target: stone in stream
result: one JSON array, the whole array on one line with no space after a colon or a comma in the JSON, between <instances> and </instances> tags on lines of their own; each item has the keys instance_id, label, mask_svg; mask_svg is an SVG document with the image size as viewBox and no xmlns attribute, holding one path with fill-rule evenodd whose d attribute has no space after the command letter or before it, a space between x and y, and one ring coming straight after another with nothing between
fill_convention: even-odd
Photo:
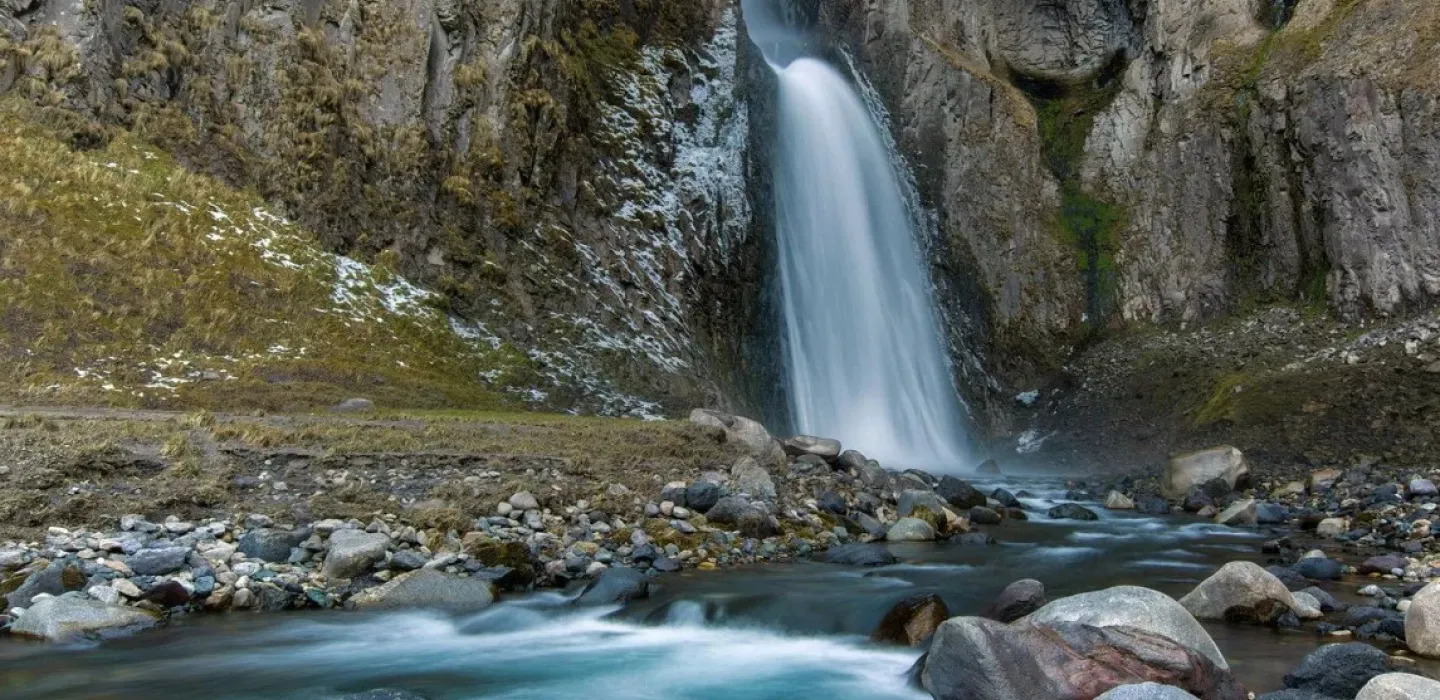
<instances>
[{"instance_id":1,"label":"stone in stream","mask_svg":"<svg viewBox=\"0 0 1440 700\"><path fill-rule=\"evenodd\" d=\"M934 491L949 504L959 509L963 512L975 506L985 506L987 502L985 495L966 482L955 477L947 475L942 477Z\"/></svg>"},{"instance_id":2,"label":"stone in stream","mask_svg":"<svg viewBox=\"0 0 1440 700\"><path fill-rule=\"evenodd\" d=\"M1103 508L1110 510L1134 510L1136 505L1133 499L1118 491L1112 490L1107 495L1104 501Z\"/></svg>"},{"instance_id":3,"label":"stone in stream","mask_svg":"<svg viewBox=\"0 0 1440 700\"><path fill-rule=\"evenodd\" d=\"M1135 509L1142 514L1151 515L1168 515L1172 512L1172 508L1169 502L1165 499L1161 497L1153 495L1141 495L1136 497L1135 502Z\"/></svg>"},{"instance_id":4,"label":"stone in stream","mask_svg":"<svg viewBox=\"0 0 1440 700\"><path fill-rule=\"evenodd\" d=\"M886 532L886 527L877 519L866 513L857 511L850 520L859 529L873 538L879 538L884 536Z\"/></svg>"},{"instance_id":5,"label":"stone in stream","mask_svg":"<svg viewBox=\"0 0 1440 700\"><path fill-rule=\"evenodd\" d=\"M1216 479L1222 479L1231 490L1246 479L1250 472L1243 453L1233 446L1222 446L1174 457L1170 460L1161 478L1161 491L1168 498L1177 500L1185 497L1193 487L1200 486Z\"/></svg>"},{"instance_id":6,"label":"stone in stream","mask_svg":"<svg viewBox=\"0 0 1440 700\"><path fill-rule=\"evenodd\" d=\"M929 523L919 518L901 518L887 530L886 537L887 541L896 542L911 542L932 541L936 539L936 531Z\"/></svg>"},{"instance_id":7,"label":"stone in stream","mask_svg":"<svg viewBox=\"0 0 1440 700\"><path fill-rule=\"evenodd\" d=\"M989 496L1006 508L1018 508L1022 505L1015 495L1003 488L998 488Z\"/></svg>"},{"instance_id":8,"label":"stone in stream","mask_svg":"<svg viewBox=\"0 0 1440 700\"><path fill-rule=\"evenodd\" d=\"M599 577L587 585L574 602L578 605L605 605L620 604L649 597L650 580L644 573L635 569L623 568L611 568L601 573Z\"/></svg>"},{"instance_id":9,"label":"stone in stream","mask_svg":"<svg viewBox=\"0 0 1440 700\"><path fill-rule=\"evenodd\" d=\"M186 565L191 550L186 547L160 547L140 550L127 558L126 563L135 575L150 576L173 574L178 571Z\"/></svg>"},{"instance_id":10,"label":"stone in stream","mask_svg":"<svg viewBox=\"0 0 1440 700\"><path fill-rule=\"evenodd\" d=\"M110 605L96 601L68 597L44 598L35 603L11 626L11 634L57 642L68 642L90 637L106 637L130 633L151 627L158 623L158 615L133 608Z\"/></svg>"},{"instance_id":11,"label":"stone in stream","mask_svg":"<svg viewBox=\"0 0 1440 700\"><path fill-rule=\"evenodd\" d=\"M1292 595L1296 605L1294 611L1301 620L1309 620L1322 619L1324 616L1320 601L1309 593L1301 592L1293 592Z\"/></svg>"},{"instance_id":12,"label":"stone in stream","mask_svg":"<svg viewBox=\"0 0 1440 700\"><path fill-rule=\"evenodd\" d=\"M1028 616L1024 622L1045 625L1061 622L1071 622L1102 627L1131 627L1172 640L1204 655L1219 668L1228 669L1228 664L1220 650L1206 630L1185 607L1169 596L1147 588L1132 586L1119 586L1103 590L1079 594L1053 601Z\"/></svg>"},{"instance_id":13,"label":"stone in stream","mask_svg":"<svg viewBox=\"0 0 1440 700\"><path fill-rule=\"evenodd\" d=\"M1372 678L1388 673L1391 669L1388 658L1384 652L1367 644L1353 642L1345 644L1333 644L1322 647L1309 655L1293 670L1284 677L1284 684L1286 688L1308 691L1335 698L1354 698Z\"/></svg>"},{"instance_id":14,"label":"stone in stream","mask_svg":"<svg viewBox=\"0 0 1440 700\"><path fill-rule=\"evenodd\" d=\"M866 567L891 565L898 561L894 555L884 546L879 544L847 544L831 548L823 554L822 560L826 563L850 566L859 566Z\"/></svg>"},{"instance_id":15,"label":"stone in stream","mask_svg":"<svg viewBox=\"0 0 1440 700\"><path fill-rule=\"evenodd\" d=\"M1098 515L1086 508L1078 504L1072 503L1064 503L1055 506L1047 511L1047 516L1051 519L1065 519L1091 521L1098 520Z\"/></svg>"},{"instance_id":16,"label":"stone in stream","mask_svg":"<svg viewBox=\"0 0 1440 700\"><path fill-rule=\"evenodd\" d=\"M1431 583L1415 594L1405 615L1405 639L1408 646L1414 653L1431 658L1440 658L1440 583Z\"/></svg>"},{"instance_id":17,"label":"stone in stream","mask_svg":"<svg viewBox=\"0 0 1440 700\"><path fill-rule=\"evenodd\" d=\"M1256 509L1256 522L1260 525L1278 525L1286 523L1289 519L1289 514L1285 507L1281 505L1273 503L1258 503Z\"/></svg>"},{"instance_id":18,"label":"stone in stream","mask_svg":"<svg viewBox=\"0 0 1440 700\"><path fill-rule=\"evenodd\" d=\"M1271 624L1295 607L1293 596L1283 583L1273 575L1253 562L1229 562L1213 575L1203 581L1178 602L1197 619L1215 621L1222 620L1260 624Z\"/></svg>"},{"instance_id":19,"label":"stone in stream","mask_svg":"<svg viewBox=\"0 0 1440 700\"><path fill-rule=\"evenodd\" d=\"M1333 612L1346 610L1349 606L1345 603L1339 601L1330 594L1322 589L1312 586L1308 586L1298 591L1306 594L1315 600L1322 612Z\"/></svg>"},{"instance_id":20,"label":"stone in stream","mask_svg":"<svg viewBox=\"0 0 1440 700\"><path fill-rule=\"evenodd\" d=\"M841 453L841 444L838 440L801 435L792 437L782 442L785 453L792 457L799 457L803 455L811 455L819 457L827 461L836 461Z\"/></svg>"},{"instance_id":21,"label":"stone in stream","mask_svg":"<svg viewBox=\"0 0 1440 700\"><path fill-rule=\"evenodd\" d=\"M1155 683L1144 683L1116 687L1097 697L1096 700L1197 700L1195 696L1179 688Z\"/></svg>"},{"instance_id":22,"label":"stone in stream","mask_svg":"<svg viewBox=\"0 0 1440 700\"><path fill-rule=\"evenodd\" d=\"M1021 622L1011 625L983 618L957 617L944 622L937 631L919 676L923 687L939 700L1013 700L1019 698L1094 698L1115 687L1151 681L1179 687L1207 700L1247 700L1248 694L1228 670L1216 666L1208 657L1171 640L1133 628L1105 628L1066 622L1045 626Z\"/></svg>"},{"instance_id":23,"label":"stone in stream","mask_svg":"<svg viewBox=\"0 0 1440 700\"><path fill-rule=\"evenodd\" d=\"M897 517L903 518L912 516L918 509L923 509L936 516L940 515L947 505L936 493L926 490L910 489L901 492L898 497L896 511Z\"/></svg>"},{"instance_id":24,"label":"stone in stream","mask_svg":"<svg viewBox=\"0 0 1440 700\"><path fill-rule=\"evenodd\" d=\"M1403 572L1409 565L1409 559L1400 555L1388 554L1367 558L1357 569L1358 573L1362 575L1375 573L1382 574L1392 574L1394 570L1399 569Z\"/></svg>"},{"instance_id":25,"label":"stone in stream","mask_svg":"<svg viewBox=\"0 0 1440 700\"><path fill-rule=\"evenodd\" d=\"M489 582L481 578L455 576L432 569L421 569L400 575L381 586L364 591L352 598L356 608L374 610L415 609L437 609L455 612L470 612L488 607L495 599L495 591Z\"/></svg>"},{"instance_id":26,"label":"stone in stream","mask_svg":"<svg viewBox=\"0 0 1440 700\"><path fill-rule=\"evenodd\" d=\"M932 594L921 594L904 599L895 604L887 613L871 636L871 640L880 643L914 647L919 646L930 639L938 627L949 618L948 607L939 596Z\"/></svg>"},{"instance_id":27,"label":"stone in stream","mask_svg":"<svg viewBox=\"0 0 1440 700\"><path fill-rule=\"evenodd\" d=\"M1002 516L997 512L989 508L981 506L975 506L970 509L969 516L972 523L978 525L1000 525L1003 521Z\"/></svg>"},{"instance_id":28,"label":"stone in stream","mask_svg":"<svg viewBox=\"0 0 1440 700\"><path fill-rule=\"evenodd\" d=\"M1440 681L1408 673L1389 673L1373 677L1361 690L1354 700L1433 700L1440 699Z\"/></svg>"},{"instance_id":29,"label":"stone in stream","mask_svg":"<svg viewBox=\"0 0 1440 700\"><path fill-rule=\"evenodd\" d=\"M389 537L381 533L370 533L354 530L341 530L335 532L330 536L326 555L323 566L323 574L330 579L351 579L368 572L374 564L384 559L389 542Z\"/></svg>"},{"instance_id":30,"label":"stone in stream","mask_svg":"<svg viewBox=\"0 0 1440 700\"><path fill-rule=\"evenodd\" d=\"M1273 575L1285 585L1288 590L1295 591L1302 590L1313 586L1313 582L1288 567L1272 565L1273 566L1266 567L1266 571Z\"/></svg>"},{"instance_id":31,"label":"stone in stream","mask_svg":"<svg viewBox=\"0 0 1440 700\"><path fill-rule=\"evenodd\" d=\"M1009 584L990 605L982 615L986 618L1007 623L1020 619L1042 608L1049 602L1044 586L1040 581L1032 579L1024 579Z\"/></svg>"},{"instance_id":32,"label":"stone in stream","mask_svg":"<svg viewBox=\"0 0 1440 700\"><path fill-rule=\"evenodd\" d=\"M1244 499L1227 507L1214 518L1216 523L1235 527L1246 526L1253 526L1257 524L1257 507L1254 499Z\"/></svg>"},{"instance_id":33,"label":"stone in stream","mask_svg":"<svg viewBox=\"0 0 1440 700\"><path fill-rule=\"evenodd\" d=\"M1343 575L1343 567L1338 561L1321 557L1308 557L1302 559L1291 567L1296 573L1310 580L1338 580Z\"/></svg>"}]
</instances>

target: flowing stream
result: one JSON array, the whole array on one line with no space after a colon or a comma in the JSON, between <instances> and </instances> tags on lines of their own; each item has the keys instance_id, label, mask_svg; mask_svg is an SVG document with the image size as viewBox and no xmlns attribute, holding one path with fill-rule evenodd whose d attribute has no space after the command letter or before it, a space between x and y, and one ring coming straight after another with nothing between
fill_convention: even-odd
<instances>
[{"instance_id":1,"label":"flowing stream","mask_svg":"<svg viewBox=\"0 0 1440 700\"><path fill-rule=\"evenodd\" d=\"M916 219L901 184L904 164L881 133L877 120L843 74L819 59L794 56L782 22L771 21L759 1L746 3L747 25L777 75L779 116L775 183L776 217L790 409L795 427L802 433L845 437L846 443L889 465L953 472L972 466L963 436L964 423L915 223Z\"/></svg>"},{"instance_id":2,"label":"flowing stream","mask_svg":"<svg viewBox=\"0 0 1440 700\"><path fill-rule=\"evenodd\" d=\"M569 604L571 592L512 597L476 615L455 617L428 612L244 614L184 619L169 627L95 647L64 649L0 640L0 696L10 700L325 700L382 688L402 689L432 700L549 700L580 697L596 700L786 700L797 697L879 700L929 697L908 687L905 674L921 652L870 644L866 638L894 602L917 593L940 593L954 615L979 614L1006 584L1025 577L1044 581L1052 598L1122 584L1145 585L1178 597L1227 561L1258 558L1258 544L1268 533L1225 528L1183 516L1160 518L1101 511L1101 521L1018 521L993 530L1003 542L989 547L940 544L891 545L903 563L877 569L857 569L805 562L717 572L689 572L660 578L651 598L626 607L580 608ZM1243 626L1207 625L1240 679L1256 692L1278 689L1282 675L1321 642L1311 631L1283 632ZM1063 493L1060 481L1008 484L1037 494L1025 503L1038 511ZM1338 595L1356 588L1352 582L1332 588Z\"/></svg>"}]
</instances>

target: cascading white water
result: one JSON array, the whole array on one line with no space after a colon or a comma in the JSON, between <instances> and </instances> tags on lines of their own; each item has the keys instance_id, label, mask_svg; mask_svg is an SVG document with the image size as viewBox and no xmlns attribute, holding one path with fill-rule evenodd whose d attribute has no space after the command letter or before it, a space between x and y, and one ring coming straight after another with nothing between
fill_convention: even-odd
<instances>
[{"instance_id":1,"label":"cascading white water","mask_svg":"<svg viewBox=\"0 0 1440 700\"><path fill-rule=\"evenodd\" d=\"M795 427L802 432L838 438L890 466L956 471L970 466L961 412L933 303L930 283L891 154L860 97L842 74L814 57L786 60L795 48L772 42L784 32L754 0L744 3L752 38L761 47L778 76L780 130L777 141L775 195L790 402Z\"/></svg>"}]
</instances>

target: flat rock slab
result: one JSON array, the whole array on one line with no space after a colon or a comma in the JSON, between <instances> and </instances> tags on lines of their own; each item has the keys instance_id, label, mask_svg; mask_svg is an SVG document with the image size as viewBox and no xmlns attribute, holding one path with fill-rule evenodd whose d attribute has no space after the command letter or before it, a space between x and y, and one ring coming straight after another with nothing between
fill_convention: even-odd
<instances>
[{"instance_id":1,"label":"flat rock slab","mask_svg":"<svg viewBox=\"0 0 1440 700\"><path fill-rule=\"evenodd\" d=\"M63 597L42 599L29 608L11 627L12 634L55 642L68 642L91 637L108 637L140 631L158 624L159 618L155 614L133 608L110 605L97 601Z\"/></svg>"},{"instance_id":2,"label":"flat rock slab","mask_svg":"<svg viewBox=\"0 0 1440 700\"><path fill-rule=\"evenodd\" d=\"M354 598L355 606L360 609L379 610L408 609L438 609L455 612L468 612L486 608L494 602L495 596L492 584L483 578L454 576L432 569L420 569L397 577L381 586L365 591Z\"/></svg>"}]
</instances>

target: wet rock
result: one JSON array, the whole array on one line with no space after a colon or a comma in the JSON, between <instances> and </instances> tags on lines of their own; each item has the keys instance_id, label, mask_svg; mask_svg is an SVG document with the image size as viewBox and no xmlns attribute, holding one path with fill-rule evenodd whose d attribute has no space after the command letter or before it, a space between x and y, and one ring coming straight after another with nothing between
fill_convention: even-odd
<instances>
[{"instance_id":1,"label":"wet rock","mask_svg":"<svg viewBox=\"0 0 1440 700\"><path fill-rule=\"evenodd\" d=\"M923 520L908 517L900 519L887 530L886 539L892 542L906 542L933 541L937 536L934 528L928 523Z\"/></svg>"},{"instance_id":2,"label":"wet rock","mask_svg":"<svg viewBox=\"0 0 1440 700\"><path fill-rule=\"evenodd\" d=\"M1043 625L1065 622L1081 623L1098 627L1130 627L1170 639L1204 655L1219 668L1228 669L1228 664L1219 648L1204 628L1186 608L1168 595L1146 588L1131 586L1121 586L1067 597L1050 603L1027 617L1026 622Z\"/></svg>"},{"instance_id":3,"label":"wet rock","mask_svg":"<svg viewBox=\"0 0 1440 700\"><path fill-rule=\"evenodd\" d=\"M1409 673L1389 673L1373 677L1361 690L1354 700L1433 700L1440 699L1440 682Z\"/></svg>"},{"instance_id":4,"label":"wet rock","mask_svg":"<svg viewBox=\"0 0 1440 700\"><path fill-rule=\"evenodd\" d=\"M1228 671L1220 668L1203 655L1173 641L1132 628L1101 628L1070 622L1041 627L1023 622L1011 625L983 618L958 617L944 622L937 631L920 675L923 687L938 699L1011 700L1018 698L1094 698L1115 687L1151 681L1179 687L1209 700L1244 700L1249 696Z\"/></svg>"},{"instance_id":5,"label":"wet rock","mask_svg":"<svg viewBox=\"0 0 1440 700\"><path fill-rule=\"evenodd\" d=\"M786 454L793 457L798 457L804 455L812 455L828 461L836 461L841 453L841 444L838 440L808 436L795 436L784 441L782 445Z\"/></svg>"},{"instance_id":6,"label":"wet rock","mask_svg":"<svg viewBox=\"0 0 1440 700\"><path fill-rule=\"evenodd\" d=\"M1294 607L1293 596L1282 582L1263 568L1251 562L1231 562L1202 582L1178 602L1199 620L1224 620L1268 624Z\"/></svg>"},{"instance_id":7,"label":"wet rock","mask_svg":"<svg viewBox=\"0 0 1440 700\"><path fill-rule=\"evenodd\" d=\"M987 546L996 544L996 539L987 533L978 532L970 532L961 534L953 538L952 543L962 546Z\"/></svg>"},{"instance_id":8,"label":"wet rock","mask_svg":"<svg viewBox=\"0 0 1440 700\"><path fill-rule=\"evenodd\" d=\"M1141 514L1161 516L1170 514L1172 510L1170 503L1163 498L1151 495L1143 495L1135 497L1135 509Z\"/></svg>"},{"instance_id":9,"label":"wet rock","mask_svg":"<svg viewBox=\"0 0 1440 700\"><path fill-rule=\"evenodd\" d=\"M579 605L608 605L624 603L649 597L650 580L645 574L635 569L621 568L612 568L605 571L594 581L587 585L575 602Z\"/></svg>"},{"instance_id":10,"label":"wet rock","mask_svg":"<svg viewBox=\"0 0 1440 700\"><path fill-rule=\"evenodd\" d=\"M251 530L241 537L237 549L251 559L265 562L282 563L288 561L292 549L309 537L309 531L288 531L267 529Z\"/></svg>"},{"instance_id":11,"label":"wet rock","mask_svg":"<svg viewBox=\"0 0 1440 700\"><path fill-rule=\"evenodd\" d=\"M11 627L12 634L55 642L68 642L89 637L107 637L134 632L151 627L158 623L158 616L138 609L104 604L96 601L68 597L44 598L33 604Z\"/></svg>"},{"instance_id":12,"label":"wet rock","mask_svg":"<svg viewBox=\"0 0 1440 700\"><path fill-rule=\"evenodd\" d=\"M875 538L884 537L886 530L886 526L875 518L864 512L856 512L851 519L851 522L862 531L868 535Z\"/></svg>"},{"instance_id":13,"label":"wet rock","mask_svg":"<svg viewBox=\"0 0 1440 700\"><path fill-rule=\"evenodd\" d=\"M702 480L691 484L685 491L685 500L687 507L706 515L724 495L724 491L720 485L707 481Z\"/></svg>"},{"instance_id":14,"label":"wet rock","mask_svg":"<svg viewBox=\"0 0 1440 700\"><path fill-rule=\"evenodd\" d=\"M1098 520L1098 515L1086 508L1078 504L1072 503L1064 503L1055 506L1047 511L1047 516L1051 519L1065 519L1089 521Z\"/></svg>"},{"instance_id":15,"label":"wet rock","mask_svg":"<svg viewBox=\"0 0 1440 700\"><path fill-rule=\"evenodd\" d=\"M1195 696L1179 688L1155 683L1143 683L1116 687L1099 696L1095 700L1197 700Z\"/></svg>"},{"instance_id":16,"label":"wet rock","mask_svg":"<svg viewBox=\"0 0 1440 700\"><path fill-rule=\"evenodd\" d=\"M752 457L747 456L741 458L731 469L731 476L737 490L754 498L773 502L777 494L775 485L769 473Z\"/></svg>"},{"instance_id":17,"label":"wet rock","mask_svg":"<svg viewBox=\"0 0 1440 700\"><path fill-rule=\"evenodd\" d=\"M975 506L969 510L969 516L972 523L978 525L1000 525L1003 521L1002 516L997 512L989 508L981 506Z\"/></svg>"},{"instance_id":18,"label":"wet rock","mask_svg":"<svg viewBox=\"0 0 1440 700\"><path fill-rule=\"evenodd\" d=\"M1112 490L1107 495L1104 502L1104 508L1111 510L1131 510L1135 509L1135 502L1127 496L1117 491Z\"/></svg>"},{"instance_id":19,"label":"wet rock","mask_svg":"<svg viewBox=\"0 0 1440 700\"><path fill-rule=\"evenodd\" d=\"M1431 658L1440 658L1440 583L1431 583L1416 594L1411 600L1411 604L1405 615L1405 641L1409 648L1417 654Z\"/></svg>"},{"instance_id":20,"label":"wet rock","mask_svg":"<svg viewBox=\"0 0 1440 700\"><path fill-rule=\"evenodd\" d=\"M1270 503L1259 503L1256 508L1256 522L1260 525L1280 525L1288 522L1289 517L1286 508L1278 504Z\"/></svg>"},{"instance_id":21,"label":"wet rock","mask_svg":"<svg viewBox=\"0 0 1440 700\"><path fill-rule=\"evenodd\" d=\"M1293 611L1300 620L1310 620L1321 619L1324 615L1320 601L1310 594L1302 592L1293 592L1292 595L1296 605Z\"/></svg>"},{"instance_id":22,"label":"wet rock","mask_svg":"<svg viewBox=\"0 0 1440 700\"><path fill-rule=\"evenodd\" d=\"M1249 476L1250 471L1242 452L1231 446L1222 446L1178 456L1170 460L1161 479L1161 491L1167 498L1178 499L1185 497L1193 487L1198 486L1215 479L1222 479L1232 491L1236 486Z\"/></svg>"},{"instance_id":23,"label":"wet rock","mask_svg":"<svg viewBox=\"0 0 1440 700\"><path fill-rule=\"evenodd\" d=\"M1257 524L1257 507L1254 499L1244 499L1227 507L1214 518L1216 523L1235 527L1248 526L1253 526Z\"/></svg>"},{"instance_id":24,"label":"wet rock","mask_svg":"<svg viewBox=\"0 0 1440 700\"><path fill-rule=\"evenodd\" d=\"M1402 571L1410 565L1407 557L1392 554L1370 557L1357 567L1357 572L1363 575L1373 573L1390 574L1397 569Z\"/></svg>"},{"instance_id":25,"label":"wet rock","mask_svg":"<svg viewBox=\"0 0 1440 700\"><path fill-rule=\"evenodd\" d=\"M191 549L184 547L160 547L162 548L143 549L128 557L126 563L134 574L144 576L167 575L178 571L186 565Z\"/></svg>"},{"instance_id":26,"label":"wet rock","mask_svg":"<svg viewBox=\"0 0 1440 700\"><path fill-rule=\"evenodd\" d=\"M848 544L831 548L823 554L822 560L826 563L850 566L861 566L866 567L891 565L898 561L894 555L884 546L879 544Z\"/></svg>"},{"instance_id":27,"label":"wet rock","mask_svg":"<svg viewBox=\"0 0 1440 700\"><path fill-rule=\"evenodd\" d=\"M1020 508L1022 505L1015 495L1003 488L998 488L989 496L1006 508Z\"/></svg>"},{"instance_id":28,"label":"wet rock","mask_svg":"<svg viewBox=\"0 0 1440 700\"><path fill-rule=\"evenodd\" d=\"M1295 572L1310 580L1337 580L1343 575L1343 568L1340 563L1332 559L1316 557L1309 557L1302 559L1291 567Z\"/></svg>"},{"instance_id":29,"label":"wet rock","mask_svg":"<svg viewBox=\"0 0 1440 700\"><path fill-rule=\"evenodd\" d=\"M350 579L369 571L374 564L384 559L389 542L388 536L380 533L369 533L353 530L340 530L333 533L330 538L323 566L324 575L330 579Z\"/></svg>"},{"instance_id":30,"label":"wet rock","mask_svg":"<svg viewBox=\"0 0 1440 700\"><path fill-rule=\"evenodd\" d=\"M414 609L436 609L457 612L467 612L483 609L495 601L495 592L490 583L482 578L454 576L432 569L421 569L408 573L402 574L379 587L367 590L355 596L352 600L357 608L375 610Z\"/></svg>"},{"instance_id":31,"label":"wet rock","mask_svg":"<svg viewBox=\"0 0 1440 700\"><path fill-rule=\"evenodd\" d=\"M909 647L919 646L930 639L938 627L949 618L948 607L939 596L932 594L922 594L905 599L895 604L887 613L871 636L872 641Z\"/></svg>"},{"instance_id":32,"label":"wet rock","mask_svg":"<svg viewBox=\"0 0 1440 700\"><path fill-rule=\"evenodd\" d=\"M1009 623L1022 618L1044 607L1049 602L1044 586L1040 581L1032 579L1024 579L1012 583L1006 587L983 613L983 617L1001 622Z\"/></svg>"},{"instance_id":33,"label":"wet rock","mask_svg":"<svg viewBox=\"0 0 1440 700\"><path fill-rule=\"evenodd\" d=\"M1315 600L1322 612L1327 612L1343 611L1349 606L1339 601L1327 592L1322 589L1312 586L1299 590Z\"/></svg>"},{"instance_id":34,"label":"wet rock","mask_svg":"<svg viewBox=\"0 0 1440 700\"><path fill-rule=\"evenodd\" d=\"M1288 590L1295 591L1306 589L1313 586L1312 582L1289 567L1275 566L1268 566L1265 570L1282 582Z\"/></svg>"},{"instance_id":35,"label":"wet rock","mask_svg":"<svg viewBox=\"0 0 1440 700\"><path fill-rule=\"evenodd\" d=\"M1207 508L1214 508L1214 499L1200 489L1196 488L1191 490L1185 497L1181 508L1186 512L1197 513Z\"/></svg>"},{"instance_id":36,"label":"wet rock","mask_svg":"<svg viewBox=\"0 0 1440 700\"><path fill-rule=\"evenodd\" d=\"M1385 653L1374 647L1360 643L1327 645L1310 654L1291 672L1284 677L1284 685L1288 688L1308 691L1335 698L1354 698L1370 680L1391 670Z\"/></svg>"},{"instance_id":37,"label":"wet rock","mask_svg":"<svg viewBox=\"0 0 1440 700\"><path fill-rule=\"evenodd\" d=\"M948 503L963 512L975 506L985 506L987 502L985 495L976 489L969 483L955 477L946 475L942 477L935 488L935 492Z\"/></svg>"}]
</instances>

